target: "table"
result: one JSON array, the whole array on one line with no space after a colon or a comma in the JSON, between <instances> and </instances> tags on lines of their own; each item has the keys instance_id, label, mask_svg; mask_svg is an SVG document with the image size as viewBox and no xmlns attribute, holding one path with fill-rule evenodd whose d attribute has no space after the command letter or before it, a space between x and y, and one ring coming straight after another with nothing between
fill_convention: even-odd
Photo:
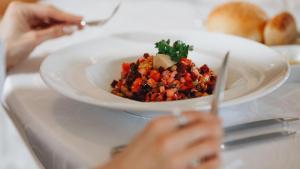
<instances>
[{"instance_id":1,"label":"table","mask_svg":"<svg viewBox=\"0 0 300 169\"><path fill-rule=\"evenodd\" d=\"M171 29L188 30L201 30L201 19L198 15L199 5L195 6L195 0L179 1L145 1L127 0L123 5L118 15L109 24L102 28L90 28L73 36L46 43L35 50L29 59L10 72L5 85L5 95L4 100L10 115L15 118L20 130L40 161L49 169L90 168L103 163L109 159L110 147L129 142L134 135L141 130L148 121L145 119L121 112L97 107L78 102L64 97L50 89L44 84L38 73L40 64L47 55L56 50L97 37L111 33L132 30L167 30ZM289 138L260 144L224 153L224 168L263 169L271 168L278 169L286 168L293 169L298 169L300 165L300 158L299 154L300 146L299 135ZM274 93L261 99L248 103L224 109L221 114L226 126L252 120L283 116L300 116L300 106L297 101L300 97L299 83L292 80ZM70 11L75 10L80 13L84 11L84 5L77 3L67 5L70 0L62 1L50 1ZM295 67L292 72L294 80L297 80L297 72L300 73L299 68ZM202 9L209 10L209 6ZM300 130L299 125L294 127Z\"/></svg>"}]
</instances>

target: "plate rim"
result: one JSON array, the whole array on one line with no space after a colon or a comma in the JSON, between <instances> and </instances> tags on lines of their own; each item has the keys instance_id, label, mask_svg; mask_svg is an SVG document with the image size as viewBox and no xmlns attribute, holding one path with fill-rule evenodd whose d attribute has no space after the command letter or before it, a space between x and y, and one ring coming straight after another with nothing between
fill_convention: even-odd
<instances>
[{"instance_id":1,"label":"plate rim","mask_svg":"<svg viewBox=\"0 0 300 169\"><path fill-rule=\"evenodd\" d=\"M51 56L78 45L90 42L101 38L109 37L117 33L113 32L104 36L96 37L88 41L72 45L56 51L50 54L47 58L43 60L42 64L41 64L39 73L41 78L45 83L48 86L58 93L71 99L89 104L112 109L126 111L143 112L147 111L156 112L170 112L171 110L169 109L153 107L145 109L145 107L133 106L128 106L128 103L116 104L111 104L111 102L96 102L92 100L82 99L84 98L74 96L74 95L68 92L64 92L61 88L55 86L51 81L45 74L43 67L45 67L46 63L51 59ZM284 59L281 53L267 46L257 42L253 41L241 37L220 33L215 33L203 31L193 31L189 30L188 32L189 34L200 33L198 32L209 34L221 36L238 39L244 41L248 43L253 43L267 48L278 54L278 56L282 56L282 58L285 62L286 70L284 73L284 78L278 78L276 84L274 81L274 86L270 87L265 86L265 87L258 90L237 98L231 100L223 101L220 105L221 108L237 105L258 99L271 93L277 89L281 86L286 82L290 75L291 67L289 63L288 64L288 59ZM171 31L148 31L147 29L147 33L169 34L180 33L186 33L186 31L179 30ZM195 110L195 109L199 110L206 111L210 109L210 105L200 107L193 107L189 110ZM127 31L125 32L116 32L119 33L136 33L136 31ZM264 88L264 92L257 93Z\"/></svg>"}]
</instances>

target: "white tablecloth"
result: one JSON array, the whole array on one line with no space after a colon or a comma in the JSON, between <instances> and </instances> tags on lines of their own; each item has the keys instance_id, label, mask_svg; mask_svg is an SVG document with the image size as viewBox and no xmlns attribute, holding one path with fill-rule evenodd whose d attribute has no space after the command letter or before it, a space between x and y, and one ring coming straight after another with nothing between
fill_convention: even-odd
<instances>
[{"instance_id":1,"label":"white tablecloth","mask_svg":"<svg viewBox=\"0 0 300 169\"><path fill-rule=\"evenodd\" d=\"M56 50L103 35L114 32L119 32L128 30L149 29L161 30L178 29L190 30L201 29L201 22L211 7L203 6L204 1L189 0L163 1L129 0L124 2L120 11L114 19L109 24L102 28L90 28L73 36L46 43L38 48L32 55L32 57L13 70L7 78L4 99L10 114L16 118L20 127L37 156L48 169L80 168L93 167L103 163L109 159L111 147L128 142L146 124L147 120L125 113L80 103L64 97L45 86L38 73L40 64L47 55ZM263 169L271 168L277 169L287 168L292 169L300 169L300 140L296 137L260 144L224 153L224 168ZM229 108L222 111L222 116L226 125L230 125L256 119L293 115L300 116L300 104L298 104L300 97L299 83L289 83L270 96L242 105ZM95 0L93 5L78 1L68 0L64 1L56 0L52 2L67 10L85 14L92 19L99 11L99 17L105 15L105 10L101 11L101 7ZM268 11L274 13L274 7ZM86 10L86 4L91 10Z\"/></svg>"}]
</instances>

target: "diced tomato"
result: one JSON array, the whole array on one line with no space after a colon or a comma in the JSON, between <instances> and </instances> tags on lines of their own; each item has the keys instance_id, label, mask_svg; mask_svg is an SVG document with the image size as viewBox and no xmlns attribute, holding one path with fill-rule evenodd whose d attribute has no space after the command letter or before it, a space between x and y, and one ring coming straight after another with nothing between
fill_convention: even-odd
<instances>
[{"instance_id":1,"label":"diced tomato","mask_svg":"<svg viewBox=\"0 0 300 169\"><path fill-rule=\"evenodd\" d=\"M181 58L180 62L185 65L191 65L192 63L193 62L189 59L185 58Z\"/></svg>"},{"instance_id":2,"label":"diced tomato","mask_svg":"<svg viewBox=\"0 0 300 169\"><path fill-rule=\"evenodd\" d=\"M190 82L190 81L186 83L187 88L191 89L191 88L195 87L194 86L193 82Z\"/></svg>"},{"instance_id":3,"label":"diced tomato","mask_svg":"<svg viewBox=\"0 0 300 169\"><path fill-rule=\"evenodd\" d=\"M152 70L150 73L150 78L154 79L155 81L159 81L161 79L161 75L159 71L155 70Z\"/></svg>"},{"instance_id":4,"label":"diced tomato","mask_svg":"<svg viewBox=\"0 0 300 169\"><path fill-rule=\"evenodd\" d=\"M131 91L136 93L137 92L140 90L142 83L142 79L141 78L137 78L133 83L131 87Z\"/></svg>"},{"instance_id":5,"label":"diced tomato","mask_svg":"<svg viewBox=\"0 0 300 169\"><path fill-rule=\"evenodd\" d=\"M122 66L122 77L126 76L130 71L130 63L123 63Z\"/></svg>"},{"instance_id":6,"label":"diced tomato","mask_svg":"<svg viewBox=\"0 0 300 169\"><path fill-rule=\"evenodd\" d=\"M185 85L180 86L180 90L189 90L193 88L194 87L192 82L188 82L184 84Z\"/></svg>"},{"instance_id":7,"label":"diced tomato","mask_svg":"<svg viewBox=\"0 0 300 169\"><path fill-rule=\"evenodd\" d=\"M186 73L184 77L187 82L188 82L192 81L192 77L190 73Z\"/></svg>"},{"instance_id":8,"label":"diced tomato","mask_svg":"<svg viewBox=\"0 0 300 169\"><path fill-rule=\"evenodd\" d=\"M181 85L180 88L180 90L184 91L189 89L188 88L188 87L184 85Z\"/></svg>"}]
</instances>

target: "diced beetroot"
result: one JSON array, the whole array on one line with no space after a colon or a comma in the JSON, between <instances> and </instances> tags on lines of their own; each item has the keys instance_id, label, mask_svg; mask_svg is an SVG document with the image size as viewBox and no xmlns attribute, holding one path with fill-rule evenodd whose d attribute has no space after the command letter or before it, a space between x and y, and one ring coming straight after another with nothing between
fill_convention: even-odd
<instances>
[{"instance_id":1,"label":"diced beetroot","mask_svg":"<svg viewBox=\"0 0 300 169\"><path fill-rule=\"evenodd\" d=\"M163 95L162 94L158 94L156 100L156 101L161 102L159 101L163 101Z\"/></svg>"},{"instance_id":2,"label":"diced beetroot","mask_svg":"<svg viewBox=\"0 0 300 169\"><path fill-rule=\"evenodd\" d=\"M111 83L111 87L114 88L115 88L115 87L118 83L119 82L115 80Z\"/></svg>"},{"instance_id":3,"label":"diced beetroot","mask_svg":"<svg viewBox=\"0 0 300 169\"><path fill-rule=\"evenodd\" d=\"M208 73L210 69L208 67L205 63L202 67L200 67L201 74L203 74Z\"/></svg>"},{"instance_id":4,"label":"diced beetroot","mask_svg":"<svg viewBox=\"0 0 300 169\"><path fill-rule=\"evenodd\" d=\"M142 56L147 59L149 57L150 57L149 53L146 53Z\"/></svg>"}]
</instances>

